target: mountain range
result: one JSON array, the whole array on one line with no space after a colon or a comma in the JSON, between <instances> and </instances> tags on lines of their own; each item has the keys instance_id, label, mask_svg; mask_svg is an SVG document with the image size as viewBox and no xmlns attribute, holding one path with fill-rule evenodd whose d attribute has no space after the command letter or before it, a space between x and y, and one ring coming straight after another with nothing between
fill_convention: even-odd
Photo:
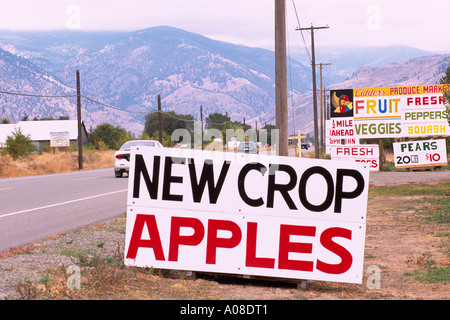
<instances>
[{"instance_id":1,"label":"mountain range","mask_svg":"<svg viewBox=\"0 0 450 320\"><path fill-rule=\"evenodd\" d=\"M82 117L88 128L106 122L120 126L138 135L142 133L146 114L157 109L157 96L161 95L163 112L171 110L199 118L201 105L204 119L211 112L228 113L231 119L261 126L265 123L273 123L275 118L275 77L274 52L269 50L230 44L171 27L164 26L131 32L92 32L72 31L34 32L0 31L0 91L48 96L69 96L60 98L38 97L28 97L0 93L0 115L16 122L26 114L30 119L34 118L68 116L72 119L76 119L76 69L81 73L81 94L90 99L82 99ZM324 69L324 84L326 88L364 87L413 83L418 84L437 83L447 67L450 55L434 54L407 47L391 47L368 54L368 49L328 50L328 54L319 57L330 58L333 64ZM289 115L289 131L312 132L311 64L303 61L301 55L293 55L288 59Z\"/></svg>"},{"instance_id":2,"label":"mountain range","mask_svg":"<svg viewBox=\"0 0 450 320\"><path fill-rule=\"evenodd\" d=\"M424 56L432 55L435 53L418 49L412 47L402 46L376 47L365 47L356 46L352 47L320 47L316 49L316 63L330 63L324 67L324 82L330 84L339 83L346 80L352 76L355 70L362 66L368 66L376 68L380 68L391 63L399 63L407 61L411 59ZM311 65L311 59L308 52L304 49L296 49L291 52L292 58L305 65Z\"/></svg>"}]
</instances>

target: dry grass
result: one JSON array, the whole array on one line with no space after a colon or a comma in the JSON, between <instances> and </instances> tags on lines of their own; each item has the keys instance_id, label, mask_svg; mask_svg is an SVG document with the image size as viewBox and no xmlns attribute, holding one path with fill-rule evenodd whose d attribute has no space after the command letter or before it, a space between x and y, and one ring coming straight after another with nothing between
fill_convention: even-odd
<instances>
[{"instance_id":1,"label":"dry grass","mask_svg":"<svg viewBox=\"0 0 450 320\"><path fill-rule=\"evenodd\" d=\"M81 267L81 288L76 290L67 288L68 275L65 267L57 267L47 270L38 281L20 281L15 287L18 299L58 299L165 300L303 300L310 299L331 300L336 299L447 300L450 288L449 277L450 256L449 245L449 222L426 218L436 212L428 212L429 204L435 205L435 200L442 198L442 194L448 195L448 184L440 184L429 188L420 195L406 185L393 188L388 196L377 192L384 187L372 188L369 199L368 207L363 279L362 284L355 284L315 281L309 281L306 288L300 290L293 284L288 282L251 280L232 277L217 277L199 273L196 279L191 279L182 271L127 267L123 263L123 236L125 228L125 215L111 222L94 225L71 234L68 238L61 237L64 250L59 254L73 257L73 263ZM369 269L372 265L380 269L379 287L369 286L374 283L368 278L373 274ZM37 259L45 253L46 248L42 247L35 250L22 249L23 254L35 254ZM86 246L86 238L92 239L90 246ZM107 230L109 237L105 236Z\"/></svg>"},{"instance_id":2,"label":"dry grass","mask_svg":"<svg viewBox=\"0 0 450 320\"><path fill-rule=\"evenodd\" d=\"M430 186L371 187L368 206L363 283L359 285L353 284L313 281L309 282L307 288L300 291L294 286L286 286L276 282L260 284L253 280L243 281L204 277L194 280L186 279L186 274L181 272L140 268L124 267L122 246L109 253L106 258L89 255L92 248L84 247L83 254L73 255L74 263L81 267L81 289L75 290L67 288L68 273L64 267L49 268L38 282L22 281L15 286L19 299L158 299L166 300L181 299L211 299L215 300L266 299L439 299L447 300L450 288L449 277L450 255L449 242L448 201L444 201L449 195L448 183ZM54 154L49 153L15 161L9 156L0 156L0 178L36 174L64 172L78 169L77 153L61 152ZM126 218L122 217L113 223L103 223L73 234L70 245L75 245L92 233L92 246L98 249L105 246L105 240L93 233L102 229L116 230L118 239L123 239ZM113 165L113 151L89 151L84 154L84 169L108 167ZM45 249L39 242L15 249L7 255L0 255L0 259ZM378 266L380 270L380 288L369 288L369 266ZM66 239L64 245L69 246ZM443 214L447 219L441 219Z\"/></svg>"},{"instance_id":3,"label":"dry grass","mask_svg":"<svg viewBox=\"0 0 450 320\"><path fill-rule=\"evenodd\" d=\"M55 153L44 153L40 155L35 154L28 157L15 160L9 155L0 155L0 178L5 178L14 177L35 175L68 172L78 170L78 152L57 152ZM83 170L111 167L114 165L114 150L99 151L95 150L91 150L83 152Z\"/></svg>"}]
</instances>

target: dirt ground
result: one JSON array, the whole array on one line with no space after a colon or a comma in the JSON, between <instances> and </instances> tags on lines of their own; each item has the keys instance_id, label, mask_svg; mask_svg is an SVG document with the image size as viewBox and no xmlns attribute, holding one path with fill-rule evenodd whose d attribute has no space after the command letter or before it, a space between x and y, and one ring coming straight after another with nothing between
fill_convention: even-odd
<instances>
[{"instance_id":1,"label":"dirt ground","mask_svg":"<svg viewBox=\"0 0 450 320\"><path fill-rule=\"evenodd\" d=\"M418 217L414 208L421 197L384 197L382 202L379 198L369 199L365 251L364 268L365 272L362 284L350 284L315 281L306 281L306 288L298 288L296 284L273 281L264 281L223 278L213 279L201 276L195 280L166 279L162 281L160 276L138 274L136 281L125 286L124 295L112 296L116 298L149 299L171 299L175 296L182 299L269 299L396 299L448 299L450 295L450 284L441 282L433 283L424 282L407 275L415 270L424 270L431 260L435 266L449 266L450 260L442 246L448 245L448 237L435 237L440 233L449 232L448 226L426 223ZM379 288L374 277L375 270L379 271ZM148 290L153 288L158 290Z\"/></svg>"},{"instance_id":2,"label":"dirt ground","mask_svg":"<svg viewBox=\"0 0 450 320\"><path fill-rule=\"evenodd\" d=\"M389 186L398 185L421 184L434 184L441 183L450 182L450 170L440 170L436 171L421 171L399 172L386 172L380 171L374 172L370 172L370 186Z\"/></svg>"},{"instance_id":3,"label":"dirt ground","mask_svg":"<svg viewBox=\"0 0 450 320\"><path fill-rule=\"evenodd\" d=\"M114 262L102 267L83 264L80 257L106 257L123 258L125 217L47 239L37 243L23 250L0 254L0 299L91 299L178 300L276 300L281 299L296 300L375 299L425 300L434 299L447 300L450 296L450 276L448 272L450 264L449 221L442 223L426 220L422 212L429 209L433 202L443 197L450 197L450 177L447 171L443 174L436 172L415 176L414 184L432 184L431 188L436 188L436 195L431 191L426 194L404 195L394 193L388 196L369 193L363 279L362 284L352 284L316 281L307 281L305 288L300 288L294 283L273 280L247 279L232 277L217 277L198 273L196 278L188 278L186 272L175 272L118 266ZM393 173L377 173L371 176L371 190L380 185L412 184L411 175L397 175ZM64 268L71 264L81 265L81 289L67 290L65 282L68 276ZM444 270L444 281L429 281L421 279L416 276L434 268Z\"/></svg>"},{"instance_id":4,"label":"dirt ground","mask_svg":"<svg viewBox=\"0 0 450 320\"><path fill-rule=\"evenodd\" d=\"M439 283L435 284L417 281L411 277L405 276L406 273L424 269L432 260L436 265L448 267L450 262L448 254L442 247L448 245L448 237L439 237L435 235L449 232L448 225L444 225L432 223L426 223L417 213L417 202L424 198L416 196L414 197L388 197L369 199L367 222L365 260L365 270L371 265L381 266L380 289L371 289L364 285L360 286L363 295L374 298L405 299L448 299L450 295L450 285Z\"/></svg>"},{"instance_id":5,"label":"dirt ground","mask_svg":"<svg viewBox=\"0 0 450 320\"><path fill-rule=\"evenodd\" d=\"M418 212L424 207L429 206L422 200L441 197L432 195L424 196L370 196L368 203L364 266L365 271L362 284L350 284L315 281L306 281L306 288L299 288L297 284L268 281L222 278L212 279L207 277L194 280L174 280L166 279L166 290L162 290L157 294L148 294L147 285L142 286L137 280L127 291L138 293L134 298L170 299L175 291L183 298L192 298L198 295L202 298L213 299L401 299L450 299L450 274L446 274L446 282L431 282L419 281L410 274L426 270L431 264L435 267L450 267L449 240L449 223L428 223ZM450 182L450 171L426 171L422 172L371 172L370 183L372 187L419 184L420 185L434 185ZM154 286L161 285L160 278L149 277ZM142 275L142 280L149 281L148 277ZM450 189L443 192L450 197ZM375 275L379 275L378 282Z\"/></svg>"}]
</instances>

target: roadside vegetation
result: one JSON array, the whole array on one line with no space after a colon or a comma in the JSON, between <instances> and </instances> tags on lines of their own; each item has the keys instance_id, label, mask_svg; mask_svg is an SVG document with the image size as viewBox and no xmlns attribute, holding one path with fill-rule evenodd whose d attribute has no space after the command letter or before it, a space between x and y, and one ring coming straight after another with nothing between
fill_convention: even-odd
<instances>
[{"instance_id":1,"label":"roadside vegetation","mask_svg":"<svg viewBox=\"0 0 450 320\"><path fill-rule=\"evenodd\" d=\"M76 143L72 142L71 146L67 148L51 148L49 143L38 149L29 136L24 135L19 129L8 136L5 144L0 151L0 178L52 173L58 173L78 170L78 156ZM91 169L109 167L114 165L113 155L126 141L134 139L159 139L159 121L158 112L154 112L147 115L142 135L136 136L119 126L114 126L108 123L99 124L95 129L89 129L87 144L83 146L84 164L84 169ZM180 114L173 111L161 112L162 126L162 142L165 147L172 147L181 142L200 148L200 143L194 139L199 139L199 121L196 121L192 115ZM205 129L216 129L215 133L203 143L204 147L213 150L221 150L221 146L225 145L227 136L226 129L233 129L237 134L240 129L243 133L252 127L244 122L233 121L226 115L219 113L211 113L205 119ZM394 167L394 157L392 151L392 144L396 139L383 139L384 161L382 171L407 171L408 169ZM175 141L176 137L171 136L176 129L183 129L190 134L191 141L185 141L185 137L180 137ZM266 129L266 136L264 140L270 145L271 141L271 130L276 128L268 123L258 129ZM324 149L320 147L320 158L329 159L329 155L325 154ZM314 152L305 152L304 157L314 158ZM303 142L314 143L313 138L308 135ZM439 168L441 170L450 170L450 164ZM446 137L447 147L450 151L450 137ZM224 141L215 142L213 138L222 138ZM29 121L26 116L21 121ZM44 120L51 120L54 118L45 118ZM4 119L1 123L9 123ZM365 142L374 143L378 141L369 141ZM294 149L294 144L289 147ZM257 139L262 137L257 135Z\"/></svg>"},{"instance_id":2,"label":"roadside vegetation","mask_svg":"<svg viewBox=\"0 0 450 320\"><path fill-rule=\"evenodd\" d=\"M22 157L15 160L13 157L7 154L0 155L0 178L5 178L55 173L61 173L74 171L78 170L78 153L71 151L56 151L55 153L51 152L45 152L41 154L32 154L26 157ZM97 150L87 150L83 152L84 163L83 161L83 169L87 170L92 169L111 167L114 165L114 150L105 150L101 151Z\"/></svg>"},{"instance_id":3,"label":"roadside vegetation","mask_svg":"<svg viewBox=\"0 0 450 320\"><path fill-rule=\"evenodd\" d=\"M26 157L33 153L37 151L37 147L33 143L29 137L29 136L23 134L19 127L19 129L12 132L12 135L7 137L5 145L5 149L3 153L11 156L15 160L22 157Z\"/></svg>"},{"instance_id":4,"label":"roadside vegetation","mask_svg":"<svg viewBox=\"0 0 450 320\"><path fill-rule=\"evenodd\" d=\"M193 280L183 271L128 267L123 262L124 250L125 216L103 223L90 226L71 233L61 234L34 244L11 250L0 255L0 260L13 258L22 255L33 256L38 261L48 255L55 255L69 259L68 263L44 269L35 277L21 277L14 285L10 299L30 300L79 299L137 299L163 300L240 299L286 299L290 300L331 299L447 299L450 285L450 184L446 183L437 185L413 185L389 187L370 187L369 199L363 284L351 284L315 281L308 282L306 289L298 289L295 284L273 280L267 281L200 274ZM80 287L74 289L68 285L73 274L67 272L69 264L80 267ZM367 273L368 266L378 266L381 271L379 288L369 287L371 273Z\"/></svg>"},{"instance_id":5,"label":"roadside vegetation","mask_svg":"<svg viewBox=\"0 0 450 320\"><path fill-rule=\"evenodd\" d=\"M76 142L72 141L69 148L51 148L49 142L39 149L30 138L19 130L8 136L5 145L0 150L0 178L69 172L78 170L78 155ZM84 170L110 167L114 166L114 153L127 141L135 139L159 139L158 122L158 113L154 112L147 115L144 131L141 136L135 136L121 127L105 123L99 125L94 129L89 130L87 143L83 147L83 166ZM192 140L183 142L195 145L194 136L195 119L190 115L184 115L170 111L162 113L162 141L164 146L171 147L182 140L172 141L171 133L177 129L185 129L191 136ZM226 128L236 130L240 129L244 131L252 128L244 122L234 121L224 115L214 112L206 117L206 129L215 128L219 130L224 138L226 137ZM270 142L270 130L275 126L267 125L262 128L268 130L268 141ZM204 146L215 143L211 136L211 141L204 141ZM21 121L28 121L28 117L24 117ZM10 121L2 121L6 124ZM51 120L51 117L44 120Z\"/></svg>"},{"instance_id":6,"label":"roadside vegetation","mask_svg":"<svg viewBox=\"0 0 450 320\"><path fill-rule=\"evenodd\" d=\"M403 198L408 201L401 203L399 207L394 207L400 214L405 211L410 212L414 212L414 218L422 225L433 226L431 233L433 237L441 239L440 243L429 248L425 248L421 254L417 255L410 255L407 260L407 265L416 268L412 270L405 271L403 275L405 279L414 279L418 281L433 284L441 283L445 285L450 283L450 235L449 231L450 223L450 183L444 183L438 186L432 185L412 185L372 188L369 195L374 198L383 199L399 197ZM436 247L441 255L438 262L435 254L431 252ZM411 246L416 245L411 242Z\"/></svg>"},{"instance_id":7,"label":"roadside vegetation","mask_svg":"<svg viewBox=\"0 0 450 320\"><path fill-rule=\"evenodd\" d=\"M19 130L12 133L7 139L4 148L0 150L0 178L5 178L23 176L69 172L78 170L78 157L77 146L75 142L71 142L70 147L64 148L51 148L49 142L39 149L27 135L26 136ZM83 145L83 170L111 167L114 165L114 152L119 149L123 143L134 138L131 134L124 129L118 126L115 127L106 123L100 125L95 129L90 131L87 144Z\"/></svg>"}]
</instances>

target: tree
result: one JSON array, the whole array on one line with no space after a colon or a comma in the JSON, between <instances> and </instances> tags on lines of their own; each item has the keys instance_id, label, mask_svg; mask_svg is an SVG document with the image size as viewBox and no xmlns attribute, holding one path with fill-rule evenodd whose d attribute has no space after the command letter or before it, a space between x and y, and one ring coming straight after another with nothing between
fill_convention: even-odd
<instances>
[{"instance_id":1,"label":"tree","mask_svg":"<svg viewBox=\"0 0 450 320\"><path fill-rule=\"evenodd\" d=\"M178 114L173 111L167 112L161 112L163 137L164 135L171 137L173 132L177 129L185 129L189 131L191 137L193 137L194 131L194 119L192 115L182 114ZM143 134L155 138L159 136L159 127L158 112L154 112L147 115Z\"/></svg>"},{"instance_id":2,"label":"tree","mask_svg":"<svg viewBox=\"0 0 450 320\"><path fill-rule=\"evenodd\" d=\"M40 121L57 120L70 120L70 117L68 116L60 116L59 119L57 119L53 117L44 117L39 119L36 117L32 120L35 121Z\"/></svg>"},{"instance_id":3,"label":"tree","mask_svg":"<svg viewBox=\"0 0 450 320\"><path fill-rule=\"evenodd\" d=\"M215 133L210 136L211 140L214 136L214 138L222 138L224 141L229 142L227 141L226 140L226 128L231 129L231 119L225 115L216 112L208 115L205 120L206 122L206 126L205 126L207 131L210 130L209 133L214 132L210 129L215 129L221 132L221 137L217 137ZM208 144L208 141L203 142ZM205 139L208 140L207 138Z\"/></svg>"},{"instance_id":4,"label":"tree","mask_svg":"<svg viewBox=\"0 0 450 320\"><path fill-rule=\"evenodd\" d=\"M239 135L236 131L241 130L244 134L249 132L246 130L253 129L250 125L237 121L231 121L231 118L226 115L221 114L216 112L217 113L212 113L207 116L206 121L206 129L216 129L220 131L225 142L227 144L232 137L227 134L226 130L235 130L238 137ZM256 142L257 140L257 132L256 134ZM204 142L208 143L207 141Z\"/></svg>"},{"instance_id":5,"label":"tree","mask_svg":"<svg viewBox=\"0 0 450 320\"><path fill-rule=\"evenodd\" d=\"M206 129L214 128L224 132L225 128L228 120L229 125L231 123L231 119L225 115L215 112L217 113L212 113L207 116L206 121Z\"/></svg>"},{"instance_id":6,"label":"tree","mask_svg":"<svg viewBox=\"0 0 450 320\"><path fill-rule=\"evenodd\" d=\"M20 157L26 157L33 153L33 152L37 151L37 147L30 138L30 135L24 135L19 127L12 134L12 136L7 136L6 143L5 152L13 157L13 159L17 159Z\"/></svg>"},{"instance_id":7,"label":"tree","mask_svg":"<svg viewBox=\"0 0 450 320\"><path fill-rule=\"evenodd\" d=\"M132 139L131 134L124 129L119 126L115 126L115 127L108 123L98 125L94 130L92 130L89 135L89 142L93 144L97 147L101 141L106 144L107 148L115 150L119 149L125 142Z\"/></svg>"},{"instance_id":8,"label":"tree","mask_svg":"<svg viewBox=\"0 0 450 320\"><path fill-rule=\"evenodd\" d=\"M446 104L446 108L448 116L449 117L447 119L450 126L450 91L446 91L443 93ZM450 84L450 64L449 64L444 75L440 80L440 84Z\"/></svg>"},{"instance_id":9,"label":"tree","mask_svg":"<svg viewBox=\"0 0 450 320\"><path fill-rule=\"evenodd\" d=\"M445 106L447 113L447 121L450 127L450 90L445 91L445 89L443 95L444 97L445 102ZM450 64L449 64L444 75L440 80L440 84L450 84ZM447 150L449 150L450 146L450 137L446 137Z\"/></svg>"},{"instance_id":10,"label":"tree","mask_svg":"<svg viewBox=\"0 0 450 320\"><path fill-rule=\"evenodd\" d=\"M252 128L251 126L242 122L236 121L232 121L234 122L229 123L229 128L234 129L241 129L245 131L246 131Z\"/></svg>"},{"instance_id":11,"label":"tree","mask_svg":"<svg viewBox=\"0 0 450 320\"><path fill-rule=\"evenodd\" d=\"M443 76L440 80L440 83L443 84L449 84L450 82L450 63L446 70L445 74Z\"/></svg>"},{"instance_id":12,"label":"tree","mask_svg":"<svg viewBox=\"0 0 450 320\"><path fill-rule=\"evenodd\" d=\"M267 145L270 146L271 146L272 142L272 130L276 130L276 126L271 124L265 124L263 128L261 128L267 131Z\"/></svg>"}]
</instances>

